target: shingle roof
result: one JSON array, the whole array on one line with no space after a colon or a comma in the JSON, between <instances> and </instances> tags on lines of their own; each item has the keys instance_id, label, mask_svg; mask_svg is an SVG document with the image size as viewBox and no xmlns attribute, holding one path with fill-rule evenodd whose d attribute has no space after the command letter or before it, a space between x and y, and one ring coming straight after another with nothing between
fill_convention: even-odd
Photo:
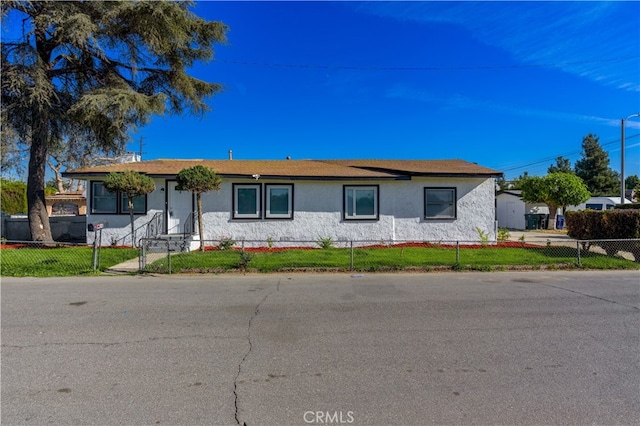
<instances>
[{"instance_id":1,"label":"shingle roof","mask_svg":"<svg viewBox=\"0 0 640 426\"><path fill-rule=\"evenodd\" d=\"M246 176L259 175L263 177L301 178L318 179L401 179L413 175L461 176L476 175L494 176L502 174L500 172L461 160L193 160L160 159L139 162L115 164L81 168L65 172L64 176L69 177L84 178L104 175L110 172L133 170L152 176L164 176L169 177L177 175L180 170L199 164L209 167L222 176Z\"/></svg>"},{"instance_id":2,"label":"shingle roof","mask_svg":"<svg viewBox=\"0 0 640 426\"><path fill-rule=\"evenodd\" d=\"M502 174L501 172L481 166L476 163L469 162L458 159L451 160L329 160L328 163L381 171L414 175L435 175L442 176L465 175L478 175L497 176Z\"/></svg>"}]
</instances>

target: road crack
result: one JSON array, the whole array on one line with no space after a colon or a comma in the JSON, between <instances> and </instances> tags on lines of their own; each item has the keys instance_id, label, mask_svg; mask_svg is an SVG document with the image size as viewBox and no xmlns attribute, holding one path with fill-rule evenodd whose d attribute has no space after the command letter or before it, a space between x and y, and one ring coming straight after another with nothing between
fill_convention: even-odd
<instances>
[{"instance_id":1,"label":"road crack","mask_svg":"<svg viewBox=\"0 0 640 426\"><path fill-rule=\"evenodd\" d=\"M240 362L235 376L233 384L234 404L235 412L234 416L236 424L246 426L246 422L241 422L239 416L239 403L238 386L239 378L242 373L242 369L243 365L250 355L253 348L253 343L251 337L251 330L253 322L260 313L260 308L265 301L273 294L279 292L280 282L278 280L275 290L273 290L264 296L256 306L251 317L249 318L246 335L248 346L248 348Z\"/></svg>"}]
</instances>

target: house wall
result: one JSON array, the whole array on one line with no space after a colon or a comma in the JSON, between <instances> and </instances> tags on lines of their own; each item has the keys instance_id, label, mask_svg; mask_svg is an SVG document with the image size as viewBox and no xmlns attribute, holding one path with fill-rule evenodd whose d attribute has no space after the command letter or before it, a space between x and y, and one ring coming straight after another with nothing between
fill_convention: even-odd
<instances>
[{"instance_id":1,"label":"house wall","mask_svg":"<svg viewBox=\"0 0 640 426\"><path fill-rule=\"evenodd\" d=\"M91 192L92 186L90 182L87 186L87 225L99 222L106 221L107 223L102 230L102 245L105 246L113 244L122 245L132 245L130 234L130 218L129 214L91 214ZM143 215L139 214L134 215L134 225L136 229L144 225L150 221L157 212L163 212L165 207L165 179L154 179L156 187L154 191L147 195L147 213ZM95 233L86 230L86 239L88 244L93 244ZM137 232L136 239L143 237L140 233L144 231L144 227Z\"/></svg>"},{"instance_id":2,"label":"house wall","mask_svg":"<svg viewBox=\"0 0 640 426\"><path fill-rule=\"evenodd\" d=\"M224 184L219 192L203 194L205 239L219 239L224 236L239 240L243 239L250 240L313 240L329 237L335 240L449 240L479 240L476 225L495 239L495 216L493 179L437 179L415 178L411 181L388 181L384 182L358 181L341 182L331 181L294 181L294 220L232 220L232 183L256 183L252 180L236 180ZM379 185L379 219L375 221L343 221L343 188L345 184ZM457 187L457 220L424 220L424 188L426 187ZM283 181L261 180L262 183L286 183Z\"/></svg>"},{"instance_id":3,"label":"house wall","mask_svg":"<svg viewBox=\"0 0 640 426\"><path fill-rule=\"evenodd\" d=\"M290 240L311 240L330 237L335 241L346 240L378 241L382 240L453 241L479 241L479 235L476 227L487 233L491 241L496 239L496 218L493 178L414 178L409 181L292 181L261 179L257 183L286 183L294 185L294 219L232 219L233 183L256 183L254 179L224 179L220 190L202 194L204 234L204 239L213 240L228 237L238 240L283 241ZM343 221L343 185L364 185L379 185L379 219L372 221ZM424 187L457 187L457 218L453 220L424 220ZM113 240L118 239L129 233L129 215L92 215L88 212L88 223L107 219L108 224L103 231L103 245L107 245ZM148 214L136 216L136 228L149 221L155 213L165 209L165 179L156 179L156 190L147 197ZM93 242L93 231L86 236L89 243Z\"/></svg>"}]
</instances>

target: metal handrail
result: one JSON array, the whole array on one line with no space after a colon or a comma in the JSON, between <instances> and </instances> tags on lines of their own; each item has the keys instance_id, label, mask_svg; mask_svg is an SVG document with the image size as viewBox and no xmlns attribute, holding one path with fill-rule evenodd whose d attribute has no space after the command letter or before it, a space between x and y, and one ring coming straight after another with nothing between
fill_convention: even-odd
<instances>
[{"instance_id":1,"label":"metal handrail","mask_svg":"<svg viewBox=\"0 0 640 426\"><path fill-rule=\"evenodd\" d=\"M185 238L187 237L195 234L195 229L197 222L197 213L195 212L191 212L186 219L185 222L183 229L183 235Z\"/></svg>"},{"instance_id":2,"label":"metal handrail","mask_svg":"<svg viewBox=\"0 0 640 426\"><path fill-rule=\"evenodd\" d=\"M161 234L163 229L163 212L156 212L150 221L145 224L146 228L146 238L154 238Z\"/></svg>"},{"instance_id":3,"label":"metal handrail","mask_svg":"<svg viewBox=\"0 0 640 426\"><path fill-rule=\"evenodd\" d=\"M146 238L154 238L161 234L162 230L163 220L163 212L156 212L152 218L147 222L134 229L134 235L140 235L139 231L143 228L145 228L145 233ZM113 245L119 245L119 242L123 244L128 238L132 237L132 233L128 233L120 238L112 242ZM138 244L135 244L136 242L132 240L132 246L139 246L139 240L143 238L141 235L137 242Z\"/></svg>"}]
</instances>

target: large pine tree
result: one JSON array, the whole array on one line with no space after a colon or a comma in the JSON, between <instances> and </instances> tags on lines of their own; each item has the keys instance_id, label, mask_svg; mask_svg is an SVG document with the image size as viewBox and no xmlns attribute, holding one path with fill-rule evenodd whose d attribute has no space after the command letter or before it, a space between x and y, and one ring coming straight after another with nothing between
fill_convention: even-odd
<instances>
[{"instance_id":1,"label":"large pine tree","mask_svg":"<svg viewBox=\"0 0 640 426\"><path fill-rule=\"evenodd\" d=\"M52 241L44 196L46 159L49 148L63 141L79 140L93 144L106 151L119 151L127 142L129 132L136 126L144 125L153 114L191 112L199 115L208 110L205 99L221 89L221 85L200 80L187 74L187 70L197 61L206 61L213 58L213 44L225 41L227 28L223 23L203 20L189 10L195 3L164 0L111 2L103 1L4 1L0 3L3 24L12 23L11 30L1 42L2 103L3 130L14 132L21 141L30 144L27 190L29 224L33 240Z\"/></svg>"},{"instance_id":2,"label":"large pine tree","mask_svg":"<svg viewBox=\"0 0 640 426\"><path fill-rule=\"evenodd\" d=\"M599 143L599 138L594 135L590 134L583 138L582 147L582 158L575 163L575 174L583 180L592 196L608 196L617 195L620 183L618 173L612 170L609 166L609 160L608 153L602 149Z\"/></svg>"}]
</instances>

